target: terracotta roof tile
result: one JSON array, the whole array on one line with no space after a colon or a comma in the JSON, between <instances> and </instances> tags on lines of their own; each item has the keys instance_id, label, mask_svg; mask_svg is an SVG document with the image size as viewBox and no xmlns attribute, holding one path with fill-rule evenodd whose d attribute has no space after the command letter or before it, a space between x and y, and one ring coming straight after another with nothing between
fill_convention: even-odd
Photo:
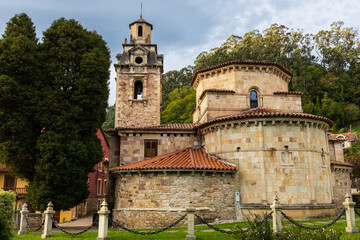
<instances>
[{"instance_id":1,"label":"terracotta roof tile","mask_svg":"<svg viewBox=\"0 0 360 240\"><path fill-rule=\"evenodd\" d=\"M332 160L330 161L331 165L338 165L350 167L354 167L354 165L349 163L338 161Z\"/></svg>"},{"instance_id":2,"label":"terracotta roof tile","mask_svg":"<svg viewBox=\"0 0 360 240\"><path fill-rule=\"evenodd\" d=\"M329 135L333 138L338 139L343 139L345 141L352 141L357 140L357 137L355 132L346 132L348 133L343 133L333 134ZM345 137L346 138L342 138L341 135Z\"/></svg>"},{"instance_id":3,"label":"terracotta roof tile","mask_svg":"<svg viewBox=\"0 0 360 240\"><path fill-rule=\"evenodd\" d=\"M147 159L137 162L117 167L110 169L112 171L147 170L163 170L167 169L178 170L212 170L233 171L237 171L237 167L234 165L218 159L207 154L205 150L200 148L196 149L190 147L185 149L154 157L154 158Z\"/></svg>"},{"instance_id":4,"label":"terracotta roof tile","mask_svg":"<svg viewBox=\"0 0 360 240\"><path fill-rule=\"evenodd\" d=\"M291 77L294 75L288 70L280 64L275 62L271 62L255 61L230 61L232 62L228 62L213 66L196 71L192 79L191 84L192 85L193 85L198 74L201 73L219 68L227 66L236 64L249 65L263 65L276 66Z\"/></svg>"},{"instance_id":5,"label":"terracotta roof tile","mask_svg":"<svg viewBox=\"0 0 360 240\"><path fill-rule=\"evenodd\" d=\"M206 93L210 92L221 93L234 93L236 92L232 90L220 89L208 89L204 90L200 96L199 100L200 98L200 100L204 98L202 97L204 97Z\"/></svg>"},{"instance_id":6,"label":"terracotta roof tile","mask_svg":"<svg viewBox=\"0 0 360 240\"><path fill-rule=\"evenodd\" d=\"M333 123L330 119L323 117L304 113L298 112L292 112L282 111L274 109L264 108L255 108L249 110L240 112L234 115L230 115L217 118L204 123L198 126L200 128L216 123L231 120L241 119L252 118L273 117L290 117L305 118L325 121L327 123L332 127Z\"/></svg>"},{"instance_id":7,"label":"terracotta roof tile","mask_svg":"<svg viewBox=\"0 0 360 240\"><path fill-rule=\"evenodd\" d=\"M165 131L195 131L196 129L196 124L192 123L176 123L172 124L165 124L152 126L136 127L119 127L115 129L118 130L137 130L156 131L160 131L158 130Z\"/></svg>"},{"instance_id":8,"label":"terracotta roof tile","mask_svg":"<svg viewBox=\"0 0 360 240\"><path fill-rule=\"evenodd\" d=\"M328 141L341 142L346 141L346 139L344 138L337 138L335 135L337 134L330 134L328 138Z\"/></svg>"},{"instance_id":9,"label":"terracotta roof tile","mask_svg":"<svg viewBox=\"0 0 360 240\"><path fill-rule=\"evenodd\" d=\"M303 94L302 92L288 91L278 91L274 92L274 94L279 95L283 94L284 95L303 95Z\"/></svg>"}]
</instances>

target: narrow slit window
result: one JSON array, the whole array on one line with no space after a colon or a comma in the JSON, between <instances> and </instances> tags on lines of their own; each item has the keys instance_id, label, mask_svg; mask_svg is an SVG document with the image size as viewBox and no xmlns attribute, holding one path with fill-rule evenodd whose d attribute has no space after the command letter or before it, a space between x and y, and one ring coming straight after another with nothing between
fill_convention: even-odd
<instances>
[{"instance_id":1,"label":"narrow slit window","mask_svg":"<svg viewBox=\"0 0 360 240\"><path fill-rule=\"evenodd\" d=\"M138 36L141 37L143 36L143 30L142 26L139 26L138 29Z\"/></svg>"},{"instance_id":2,"label":"narrow slit window","mask_svg":"<svg viewBox=\"0 0 360 240\"><path fill-rule=\"evenodd\" d=\"M250 108L257 108L258 106L258 95L256 91L252 90L251 92L250 90Z\"/></svg>"},{"instance_id":3,"label":"narrow slit window","mask_svg":"<svg viewBox=\"0 0 360 240\"><path fill-rule=\"evenodd\" d=\"M134 91L134 99L142 99L143 97L143 86L142 81L137 81L135 82Z\"/></svg>"}]
</instances>

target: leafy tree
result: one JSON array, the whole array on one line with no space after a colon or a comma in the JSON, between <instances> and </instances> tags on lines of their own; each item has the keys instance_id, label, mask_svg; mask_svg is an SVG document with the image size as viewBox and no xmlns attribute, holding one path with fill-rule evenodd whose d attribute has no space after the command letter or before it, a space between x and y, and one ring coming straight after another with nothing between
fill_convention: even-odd
<instances>
[{"instance_id":1,"label":"leafy tree","mask_svg":"<svg viewBox=\"0 0 360 240\"><path fill-rule=\"evenodd\" d=\"M178 71L176 70L171 71L167 72L163 75L163 79L162 98L162 109L165 109L168 104L169 104L169 100L168 96L170 92L177 88L181 88L183 86L190 86L191 81L192 79L194 66L187 66Z\"/></svg>"},{"instance_id":2,"label":"leafy tree","mask_svg":"<svg viewBox=\"0 0 360 240\"><path fill-rule=\"evenodd\" d=\"M44 32L43 42L38 45L32 21L24 14L20 14L11 19L0 43L0 109L1 127L0 132L1 144L0 153L5 156L5 163L19 175L25 177L29 183L27 190L28 200L39 210L44 210L49 201L53 202L56 210L62 209L66 210L80 203L88 197L87 177L89 172L93 170L93 166L102 159L102 151L100 141L96 136L96 131L105 119L105 111L107 106L110 57L109 51L104 40L95 32L88 31L74 20L58 19Z\"/></svg>"},{"instance_id":3,"label":"leafy tree","mask_svg":"<svg viewBox=\"0 0 360 240\"><path fill-rule=\"evenodd\" d=\"M162 112L161 115L161 121L164 125L164 123L190 123L193 121L191 111L195 106L196 97L196 93L191 87L186 85L180 88L177 88L170 93L168 97L170 102Z\"/></svg>"},{"instance_id":4,"label":"leafy tree","mask_svg":"<svg viewBox=\"0 0 360 240\"><path fill-rule=\"evenodd\" d=\"M115 104L113 105L108 107L106 111L106 119L104 123L102 124L102 128L105 129L107 129L114 128L115 118Z\"/></svg>"}]
</instances>

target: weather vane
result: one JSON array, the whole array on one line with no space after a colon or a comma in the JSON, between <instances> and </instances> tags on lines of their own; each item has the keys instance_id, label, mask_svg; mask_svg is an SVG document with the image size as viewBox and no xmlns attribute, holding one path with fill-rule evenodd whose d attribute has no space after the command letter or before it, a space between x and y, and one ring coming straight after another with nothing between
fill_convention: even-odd
<instances>
[{"instance_id":1,"label":"weather vane","mask_svg":"<svg viewBox=\"0 0 360 240\"><path fill-rule=\"evenodd\" d=\"M142 19L142 1L141 4L141 11L140 16Z\"/></svg>"}]
</instances>

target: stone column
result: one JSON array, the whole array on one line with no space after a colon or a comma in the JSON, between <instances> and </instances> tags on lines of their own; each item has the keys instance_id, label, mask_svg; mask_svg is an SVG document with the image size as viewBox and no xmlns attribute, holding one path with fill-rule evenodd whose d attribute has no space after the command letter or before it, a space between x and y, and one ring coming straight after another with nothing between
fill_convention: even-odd
<instances>
[{"instance_id":1,"label":"stone column","mask_svg":"<svg viewBox=\"0 0 360 240\"><path fill-rule=\"evenodd\" d=\"M186 209L188 218L188 235L186 236L186 240L195 240L196 238L195 234L194 233L194 219L195 209L192 203L192 200L190 200L190 204L189 205Z\"/></svg>"},{"instance_id":2,"label":"stone column","mask_svg":"<svg viewBox=\"0 0 360 240\"><path fill-rule=\"evenodd\" d=\"M53 209L53 205L52 202L49 202L48 206L45 212L44 211L45 216L44 229L43 235L42 233L41 238L47 238L52 236L52 232L53 216L55 212Z\"/></svg>"},{"instance_id":3,"label":"stone column","mask_svg":"<svg viewBox=\"0 0 360 240\"><path fill-rule=\"evenodd\" d=\"M345 201L343 204L346 209L346 214L347 226L345 230L349 233L355 233L359 232L359 230L356 226L355 215L354 208L356 204L352 201L352 197L351 197L348 192L345 196Z\"/></svg>"},{"instance_id":4,"label":"stone column","mask_svg":"<svg viewBox=\"0 0 360 240\"><path fill-rule=\"evenodd\" d=\"M108 232L108 217L110 213L110 211L108 210L106 201L103 201L101 205L101 209L98 212L99 215L98 236L96 239L97 240L106 240L110 238L107 236Z\"/></svg>"},{"instance_id":5,"label":"stone column","mask_svg":"<svg viewBox=\"0 0 360 240\"><path fill-rule=\"evenodd\" d=\"M272 205L270 206L273 212L272 216L273 220L273 232L276 233L281 233L282 229L281 213L282 207L280 204L278 197L275 194L274 200Z\"/></svg>"},{"instance_id":6,"label":"stone column","mask_svg":"<svg viewBox=\"0 0 360 240\"><path fill-rule=\"evenodd\" d=\"M20 203L19 206L15 212L15 227L19 229L20 229L20 223L19 225L20 220L21 209L20 205L21 207Z\"/></svg>"},{"instance_id":7,"label":"stone column","mask_svg":"<svg viewBox=\"0 0 360 240\"><path fill-rule=\"evenodd\" d=\"M23 235L27 233L26 228L27 224L26 223L26 217L29 212L27 208L28 205L25 203L24 202L22 210L20 212L21 216L20 223L20 228L18 232L18 235Z\"/></svg>"}]
</instances>

